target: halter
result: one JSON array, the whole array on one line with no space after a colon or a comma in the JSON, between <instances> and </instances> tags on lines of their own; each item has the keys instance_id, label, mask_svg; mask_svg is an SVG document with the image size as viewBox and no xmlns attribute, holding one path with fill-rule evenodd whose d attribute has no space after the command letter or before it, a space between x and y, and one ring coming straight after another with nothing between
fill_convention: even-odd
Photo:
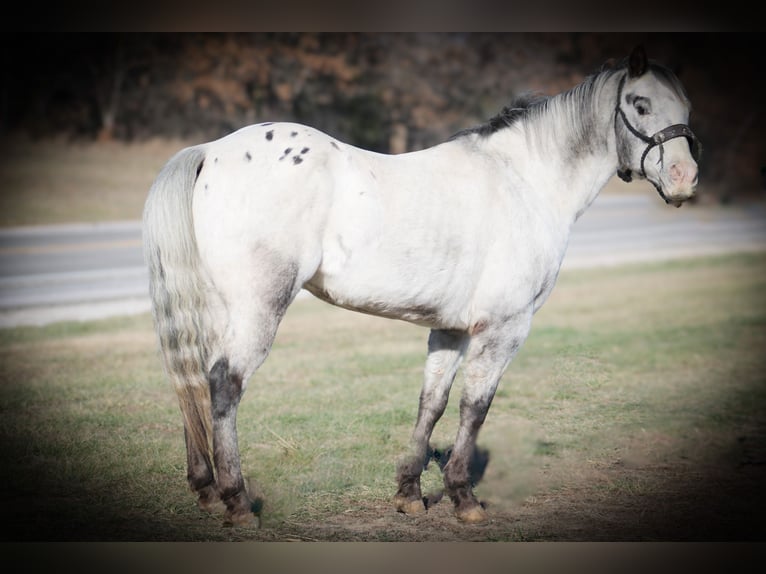
<instances>
[{"instance_id":1,"label":"halter","mask_svg":"<svg viewBox=\"0 0 766 574\"><path fill-rule=\"evenodd\" d=\"M674 124L659 131L650 137L642 133L632 126L621 107L621 98L626 76L623 76L618 87L617 103L615 109L615 130L617 125L617 118L621 117L625 125L633 135L644 141L647 145L642 154L640 164L640 175L651 182L665 201L669 202L660 187L659 183L654 182L646 176L644 165L645 159L649 151L655 146L659 146L660 158L658 163L662 164L664 151L663 143L672 139L680 137L686 137L693 157L697 162L701 154L702 146L698 139L687 124ZM618 170L618 176L626 182L631 182L630 170Z\"/></svg>"}]
</instances>

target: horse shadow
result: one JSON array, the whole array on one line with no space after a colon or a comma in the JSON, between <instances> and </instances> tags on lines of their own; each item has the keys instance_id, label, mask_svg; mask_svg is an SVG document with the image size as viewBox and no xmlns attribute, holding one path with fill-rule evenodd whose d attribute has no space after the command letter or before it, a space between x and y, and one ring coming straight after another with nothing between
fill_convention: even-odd
<instances>
[{"instance_id":1,"label":"horse shadow","mask_svg":"<svg viewBox=\"0 0 766 574\"><path fill-rule=\"evenodd\" d=\"M473 452L469 464L469 474L472 488L477 486L483 478L490 459L490 454L488 449L476 447ZM432 460L436 463L442 473L449 460L453 449L453 444L441 449L429 445L427 455L424 466L425 471ZM444 489L423 496L423 501L427 509L438 503L444 497ZM481 506L485 508L485 502L480 502Z\"/></svg>"}]
</instances>

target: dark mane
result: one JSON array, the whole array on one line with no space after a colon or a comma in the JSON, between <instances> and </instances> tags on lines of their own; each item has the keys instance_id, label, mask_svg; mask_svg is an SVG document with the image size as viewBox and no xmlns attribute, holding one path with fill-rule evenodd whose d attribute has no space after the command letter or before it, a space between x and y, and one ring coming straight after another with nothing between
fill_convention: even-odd
<instances>
[{"instance_id":1,"label":"dark mane","mask_svg":"<svg viewBox=\"0 0 766 574\"><path fill-rule=\"evenodd\" d=\"M592 95L597 86L610 76L627 68L628 57L618 62L612 60L608 61L596 72L585 78L583 82L560 94L549 96L525 93L517 97L496 115L483 124L458 131L446 141L452 141L467 136L474 135L485 138L531 117L538 116L552 108L566 105L578 107L584 112L590 104ZM653 60L649 60L649 69L662 82L675 91L676 95L690 107L690 103L678 78L671 70ZM580 137L588 130L580 130ZM587 121L583 128L588 128Z\"/></svg>"},{"instance_id":2,"label":"dark mane","mask_svg":"<svg viewBox=\"0 0 766 574\"><path fill-rule=\"evenodd\" d=\"M446 140L450 141L474 134L482 138L487 137L520 121L538 112L544 111L552 100L559 96L565 99L576 100L581 103L591 95L597 79L603 74L610 75L625 68L627 64L627 58L616 64L612 61L607 62L598 70L589 76L580 84L561 94L550 96L526 93L516 97L511 103L503 108L500 112L485 123L477 126L459 131Z\"/></svg>"},{"instance_id":3,"label":"dark mane","mask_svg":"<svg viewBox=\"0 0 766 574\"><path fill-rule=\"evenodd\" d=\"M504 107L500 112L485 123L477 126L459 131L451 136L447 141L451 141L468 135L475 134L481 137L487 137L504 128L509 127L527 115L530 109L543 105L549 98L548 96L536 94L522 94L514 99L510 104Z\"/></svg>"}]
</instances>

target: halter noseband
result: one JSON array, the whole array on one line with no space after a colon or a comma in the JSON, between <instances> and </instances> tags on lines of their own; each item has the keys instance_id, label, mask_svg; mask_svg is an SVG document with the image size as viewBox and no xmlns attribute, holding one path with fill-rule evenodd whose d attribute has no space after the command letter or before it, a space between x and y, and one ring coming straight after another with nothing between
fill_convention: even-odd
<instances>
[{"instance_id":1,"label":"halter noseband","mask_svg":"<svg viewBox=\"0 0 766 574\"><path fill-rule=\"evenodd\" d=\"M640 175L648 179L645 172L644 165L645 159L649 151L655 146L659 146L660 158L658 163L662 163L664 150L663 143L672 139L680 137L687 137L693 158L698 162L702 147L698 139L687 124L674 124L659 131L650 137L637 130L628 120L621 106L621 98L626 76L623 76L619 84L615 114L615 129L617 125L617 118L621 117L625 125L632 134L648 144L642 154L640 164ZM630 170L618 170L618 176L626 182L631 181ZM650 180L665 201L669 201L665 196L658 183Z\"/></svg>"}]
</instances>

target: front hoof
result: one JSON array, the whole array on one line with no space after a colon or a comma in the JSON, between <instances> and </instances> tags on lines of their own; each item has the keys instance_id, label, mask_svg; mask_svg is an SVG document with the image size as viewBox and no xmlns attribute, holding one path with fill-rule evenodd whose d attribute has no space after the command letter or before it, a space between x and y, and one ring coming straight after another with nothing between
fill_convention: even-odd
<instances>
[{"instance_id":1,"label":"front hoof","mask_svg":"<svg viewBox=\"0 0 766 574\"><path fill-rule=\"evenodd\" d=\"M261 506L252 502L246 492L240 491L234 495L225 499L227 509L224 515L224 525L228 526L260 528L260 518L257 510Z\"/></svg>"},{"instance_id":2,"label":"front hoof","mask_svg":"<svg viewBox=\"0 0 766 574\"><path fill-rule=\"evenodd\" d=\"M480 524L485 523L490 519L485 509L480 504L463 510L457 510L456 513L457 519L466 524Z\"/></svg>"},{"instance_id":3,"label":"front hoof","mask_svg":"<svg viewBox=\"0 0 766 574\"><path fill-rule=\"evenodd\" d=\"M416 515L426 513L426 508L421 498L415 499L408 499L402 496L397 495L394 499L394 506L397 511L409 515Z\"/></svg>"}]
</instances>

